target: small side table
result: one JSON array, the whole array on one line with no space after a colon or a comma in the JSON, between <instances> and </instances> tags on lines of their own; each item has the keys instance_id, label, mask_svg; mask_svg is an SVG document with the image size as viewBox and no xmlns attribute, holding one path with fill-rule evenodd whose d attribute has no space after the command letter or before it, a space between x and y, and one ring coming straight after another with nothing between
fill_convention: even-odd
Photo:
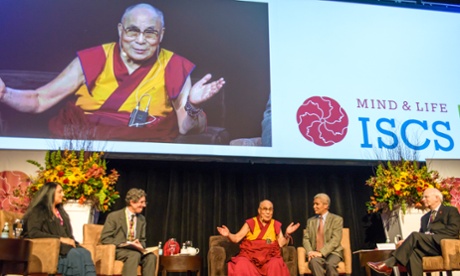
<instances>
[{"instance_id":1,"label":"small side table","mask_svg":"<svg viewBox=\"0 0 460 276\"><path fill-rule=\"evenodd\" d=\"M391 253L395 250L386 250L371 249L367 250L359 250L352 253L355 254L359 254L359 258L361 267L365 267L366 273L367 276L371 276L371 270L368 265L367 267L367 262L376 262L383 261L391 257ZM393 268L394 273L395 275L399 275L399 271L397 268Z\"/></svg>"},{"instance_id":2,"label":"small side table","mask_svg":"<svg viewBox=\"0 0 460 276\"><path fill-rule=\"evenodd\" d=\"M28 275L28 262L30 251L30 241L23 239L1 238L0 241L0 275L11 274L19 274Z\"/></svg>"},{"instance_id":3,"label":"small side table","mask_svg":"<svg viewBox=\"0 0 460 276\"><path fill-rule=\"evenodd\" d=\"M159 272L161 272L163 276L167 276L167 272L187 272L187 275L192 275L192 272L196 272L196 276L200 276L201 268L201 263L202 259L201 256L195 255L196 256L184 255L177 255L175 256L160 256Z\"/></svg>"}]
</instances>

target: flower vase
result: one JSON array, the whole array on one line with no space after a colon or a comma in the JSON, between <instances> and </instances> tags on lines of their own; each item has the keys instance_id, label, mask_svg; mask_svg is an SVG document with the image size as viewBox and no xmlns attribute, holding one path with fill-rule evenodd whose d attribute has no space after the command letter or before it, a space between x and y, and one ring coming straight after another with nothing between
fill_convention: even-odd
<instances>
[{"instance_id":1,"label":"flower vase","mask_svg":"<svg viewBox=\"0 0 460 276\"><path fill-rule=\"evenodd\" d=\"M391 242L389 243L397 242L398 239L404 239L414 231L418 232L420 228L421 224L421 218L427 211L417 209L410 207L407 208L405 213L403 213L400 207L399 207L391 211L382 212L381 216L385 234L386 238L386 242Z\"/></svg>"},{"instance_id":2,"label":"flower vase","mask_svg":"<svg viewBox=\"0 0 460 276\"><path fill-rule=\"evenodd\" d=\"M71 224L75 240L82 244L83 240L83 225L89 223L94 223L95 219L98 215L98 213L91 202L87 202L83 204L79 204L77 200L67 200L63 205L64 209L70 217Z\"/></svg>"},{"instance_id":3,"label":"flower vase","mask_svg":"<svg viewBox=\"0 0 460 276\"><path fill-rule=\"evenodd\" d=\"M421 224L421 219L423 215L428 211L426 210L422 210L410 207L411 208L407 208L405 214L400 210L399 211L399 222L401 230L401 237L404 239L408 237L413 231L417 232L420 230Z\"/></svg>"}]
</instances>

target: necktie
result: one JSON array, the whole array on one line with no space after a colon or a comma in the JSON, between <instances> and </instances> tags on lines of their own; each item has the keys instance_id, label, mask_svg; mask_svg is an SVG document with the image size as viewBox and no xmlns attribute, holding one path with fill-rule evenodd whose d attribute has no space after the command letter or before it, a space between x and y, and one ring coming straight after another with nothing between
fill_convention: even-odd
<instances>
[{"instance_id":1,"label":"necktie","mask_svg":"<svg viewBox=\"0 0 460 276\"><path fill-rule=\"evenodd\" d=\"M130 220L129 222L128 239L130 241L134 241L134 219L135 215L132 215Z\"/></svg>"},{"instance_id":2,"label":"necktie","mask_svg":"<svg viewBox=\"0 0 460 276\"><path fill-rule=\"evenodd\" d=\"M316 250L319 251L324 245L324 229L323 218L324 217L320 216L317 218L319 219L319 223L317 231L316 240Z\"/></svg>"},{"instance_id":3,"label":"necktie","mask_svg":"<svg viewBox=\"0 0 460 276\"><path fill-rule=\"evenodd\" d=\"M429 221L429 223L432 223L435 218L436 214L436 210L432 210L431 213Z\"/></svg>"}]
</instances>

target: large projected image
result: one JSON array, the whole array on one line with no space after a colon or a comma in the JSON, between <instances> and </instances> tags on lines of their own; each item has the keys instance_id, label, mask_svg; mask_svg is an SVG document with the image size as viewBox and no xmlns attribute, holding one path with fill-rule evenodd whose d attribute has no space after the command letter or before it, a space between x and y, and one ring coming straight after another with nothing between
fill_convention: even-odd
<instances>
[{"instance_id":1,"label":"large projected image","mask_svg":"<svg viewBox=\"0 0 460 276\"><path fill-rule=\"evenodd\" d=\"M0 77L8 88L2 97L0 135L7 137L64 138L70 139L211 144L228 144L231 139L260 136L262 116L270 93L268 23L268 4L230 1L153 1L155 8L148 4L137 5L139 1L75 1L59 2L47 0L32 1L28 0L14 1L2 1L0 37L9 37L2 44Z\"/></svg>"},{"instance_id":2,"label":"large projected image","mask_svg":"<svg viewBox=\"0 0 460 276\"><path fill-rule=\"evenodd\" d=\"M4 38L0 55L0 76L9 88L34 89L51 80L74 60L89 89L75 87L75 93L63 93L54 86L44 88L56 91L50 101L41 99L41 103L51 107L41 113L21 112L27 97L23 100L11 101L14 91L0 94L1 137L0 147L8 149L48 149L53 139L34 139L70 134L70 138L80 135L105 141L105 150L115 153L181 157L270 162L315 162L319 160L377 160L397 158L400 151L408 151L418 159L454 159L460 157L460 105L458 73L460 69L460 14L455 10L433 10L393 6L317 0L306 1L288 0L229 1L203 0L163 0L148 2L163 11L165 23L164 34L160 27L147 28L139 22L128 23L119 19L127 7L140 2L103 0L95 1L3 0L0 19L0 36ZM147 40L151 42L153 58L142 64L150 70L132 70L130 60L142 60ZM164 122L165 135L155 136L151 130L155 123ZM128 93L117 93L125 84L116 86L128 78L134 78L133 84L127 81ZM89 128L72 127L87 124L82 115L82 110L93 119ZM207 117L206 129L202 134L203 123L192 125L205 113ZM57 83L70 87L74 82L57 78ZM123 121L121 130L110 125ZM114 90L114 97L103 96ZM181 97L184 88L189 97ZM165 92L159 98L156 90ZM200 82L209 73L213 76ZM198 82L198 89L190 88Z\"/></svg>"}]
</instances>

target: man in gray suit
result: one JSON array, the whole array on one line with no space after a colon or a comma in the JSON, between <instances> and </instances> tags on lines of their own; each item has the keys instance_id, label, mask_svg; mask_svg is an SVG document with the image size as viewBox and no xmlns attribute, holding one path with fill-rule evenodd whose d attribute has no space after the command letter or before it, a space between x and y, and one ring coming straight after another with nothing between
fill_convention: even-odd
<instances>
[{"instance_id":1,"label":"man in gray suit","mask_svg":"<svg viewBox=\"0 0 460 276\"><path fill-rule=\"evenodd\" d=\"M146 193L140 189L133 188L128 191L125 199L127 207L113 212L108 215L101 234L101 244L113 244L117 246L116 253L116 259L124 262L122 276L130 276L137 275L137 269L138 265L142 265L142 275L154 275L157 261L155 254L143 254L139 251L131 249L119 248L120 244L128 242L141 249L146 247L146 221L144 216L140 214L146 206Z\"/></svg>"},{"instance_id":2,"label":"man in gray suit","mask_svg":"<svg viewBox=\"0 0 460 276\"><path fill-rule=\"evenodd\" d=\"M308 219L305 233L303 239L303 245L306 250L308 259L308 266L314 276L326 275L330 276L334 275L338 275L337 267L339 262L343 259L343 247L341 246L343 223L342 217L329 212L330 200L329 195L322 193L318 193L314 198L313 207L315 212L315 216Z\"/></svg>"}]
</instances>

